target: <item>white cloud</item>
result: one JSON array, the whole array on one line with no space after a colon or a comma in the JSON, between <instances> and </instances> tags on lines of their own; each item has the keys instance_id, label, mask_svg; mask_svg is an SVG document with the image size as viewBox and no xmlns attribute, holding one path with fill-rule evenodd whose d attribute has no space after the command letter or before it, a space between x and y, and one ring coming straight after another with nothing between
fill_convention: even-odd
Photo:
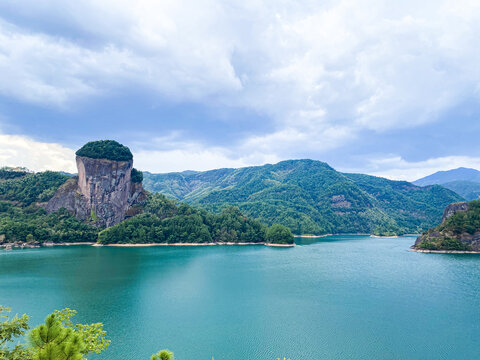
<instances>
[{"instance_id":1,"label":"white cloud","mask_svg":"<svg viewBox=\"0 0 480 360\"><path fill-rule=\"evenodd\" d=\"M261 152L261 150L251 151L246 155L234 149L228 149L224 147L212 147L196 142L183 141L181 132L174 132L162 137L156 138L146 143L136 143L132 144L132 151L134 155L134 166L142 170L161 173L170 172L178 172L189 170L203 171L221 168L236 168L255 165L262 165L266 163L275 163L281 160L275 155Z\"/></svg>"},{"instance_id":2,"label":"white cloud","mask_svg":"<svg viewBox=\"0 0 480 360\"><path fill-rule=\"evenodd\" d=\"M384 177L391 179L413 181L434 173L438 171L454 169L460 167L480 169L480 158L476 157L462 156L452 156L433 158L416 162L407 161L398 156L389 157L373 160L367 165L369 170L367 172L372 175Z\"/></svg>"},{"instance_id":3,"label":"white cloud","mask_svg":"<svg viewBox=\"0 0 480 360\"><path fill-rule=\"evenodd\" d=\"M52 143L40 142L24 136L0 134L0 166L18 166L25 167L31 170L38 171L51 170L72 172L76 172L75 155L73 150L58 144Z\"/></svg>"},{"instance_id":4,"label":"white cloud","mask_svg":"<svg viewBox=\"0 0 480 360\"><path fill-rule=\"evenodd\" d=\"M24 0L21 7L13 0L5 0L0 5L15 9L17 16L61 25L62 33L43 33L1 22L0 30L0 93L25 101L57 106L67 106L77 100L140 87L163 98L244 107L271 117L275 130L270 133L253 135L229 150L196 145L185 150L163 149L161 154L176 159L164 169L177 169L176 164L185 161L181 168L231 166L248 163L260 152L266 158L293 157L299 148L325 153L355 139L366 129L382 132L436 121L440 114L469 98L478 98L480 79L480 53L476 45L480 32L480 2L472 0L440 0L389 2L378 0L346 0L321 2L280 0L169 0L165 1L87 0L77 2ZM205 154L204 165L200 166L199 154Z\"/></svg>"}]
</instances>

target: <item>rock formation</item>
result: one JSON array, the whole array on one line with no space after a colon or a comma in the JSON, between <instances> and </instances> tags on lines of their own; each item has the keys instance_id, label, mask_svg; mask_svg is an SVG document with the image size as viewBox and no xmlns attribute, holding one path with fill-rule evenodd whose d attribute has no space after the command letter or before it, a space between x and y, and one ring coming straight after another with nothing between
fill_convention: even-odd
<instances>
[{"instance_id":1,"label":"rock formation","mask_svg":"<svg viewBox=\"0 0 480 360\"><path fill-rule=\"evenodd\" d=\"M480 214L478 202L461 202L448 205L444 211L441 225L429 230L417 238L413 248L425 250L453 250L480 251L480 229L475 219L478 219ZM464 218L460 220L456 219L452 222L447 220L456 214L461 212L466 213Z\"/></svg>"},{"instance_id":2,"label":"rock formation","mask_svg":"<svg viewBox=\"0 0 480 360\"><path fill-rule=\"evenodd\" d=\"M454 203L447 206L444 211L442 218L442 223L449 218L458 212L463 212L468 210L469 206L468 207L468 202L460 202L458 203Z\"/></svg>"},{"instance_id":3,"label":"rock formation","mask_svg":"<svg viewBox=\"0 0 480 360\"><path fill-rule=\"evenodd\" d=\"M46 209L50 213L65 208L71 212L79 219L90 222L100 227L108 227L118 224L126 218L134 215L141 211L140 205L146 200L146 194L141 183L131 182L131 176L133 165L133 160L123 161L112 160L105 158L93 158L77 155L76 160L78 172L78 176L69 179L65 184L61 186L53 197L48 203Z\"/></svg>"}]
</instances>

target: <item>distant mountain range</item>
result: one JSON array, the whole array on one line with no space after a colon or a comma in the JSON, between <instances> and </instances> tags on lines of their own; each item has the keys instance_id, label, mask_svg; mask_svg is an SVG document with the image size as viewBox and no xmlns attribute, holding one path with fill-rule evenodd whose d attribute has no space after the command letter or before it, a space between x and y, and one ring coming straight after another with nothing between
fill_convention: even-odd
<instances>
[{"instance_id":1,"label":"distant mountain range","mask_svg":"<svg viewBox=\"0 0 480 360\"><path fill-rule=\"evenodd\" d=\"M186 172L161 174L144 173L144 187L148 190L162 193L172 198L200 206L217 212L229 205L236 205L247 215L258 219L268 224L278 223L288 226L295 234L364 233L386 235L422 232L440 222L443 210L450 203L464 200L458 194L441 186L436 185L420 187L405 181L393 181L377 177L359 174L345 174L338 172L325 163L312 160L287 160L277 164L233 169L221 169L202 172L190 171Z\"/></svg>"},{"instance_id":2,"label":"distant mountain range","mask_svg":"<svg viewBox=\"0 0 480 360\"><path fill-rule=\"evenodd\" d=\"M459 168L446 171L440 171L426 177L414 181L413 184L420 186L435 185L433 184L441 185L455 192L468 200L474 200L479 198L480 194L480 171L474 169L461 167Z\"/></svg>"}]
</instances>

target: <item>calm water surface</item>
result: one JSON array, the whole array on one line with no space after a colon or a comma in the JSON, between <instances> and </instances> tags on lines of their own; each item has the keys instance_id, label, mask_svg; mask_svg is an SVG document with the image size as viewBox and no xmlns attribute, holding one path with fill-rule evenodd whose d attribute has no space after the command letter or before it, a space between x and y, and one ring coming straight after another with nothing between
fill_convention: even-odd
<instances>
[{"instance_id":1,"label":"calm water surface","mask_svg":"<svg viewBox=\"0 0 480 360\"><path fill-rule=\"evenodd\" d=\"M14 312L31 314L31 325L38 325L48 313L67 306L79 310L78 323L103 321L112 343L108 351L94 359L113 360L146 359L158 349L168 348L174 351L177 360L209 360L213 356L218 360L274 360L278 356L287 356L294 360L353 359L480 359L480 255L423 254L407 251L415 238L379 239L362 236L334 236L319 240L303 239L299 241L303 246L292 248L271 248L260 246L119 248L98 248L86 246L0 251L0 304L12 306Z\"/></svg>"}]
</instances>

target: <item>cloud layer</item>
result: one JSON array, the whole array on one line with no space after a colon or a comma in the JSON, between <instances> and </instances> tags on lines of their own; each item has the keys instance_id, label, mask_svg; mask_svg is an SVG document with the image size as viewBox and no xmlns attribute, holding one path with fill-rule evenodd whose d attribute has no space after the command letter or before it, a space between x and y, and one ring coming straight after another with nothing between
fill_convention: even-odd
<instances>
[{"instance_id":1,"label":"cloud layer","mask_svg":"<svg viewBox=\"0 0 480 360\"><path fill-rule=\"evenodd\" d=\"M153 162L162 154L181 162L187 168L203 161L202 168L257 163L264 160L306 156L320 157L355 141L360 141L366 132L379 134L434 123L447 111L469 99L478 102L480 78L480 51L476 43L480 34L480 4L474 0L405 2L395 3L376 0L352 1L231 0L227 2L216 0L170 0L166 1L86 0L77 2L24 0L21 10L14 0L4 0L0 6L0 93L3 97L54 109L66 109L80 101L88 102L134 89L152 94L162 100L250 109L271 121L270 131L240 136L229 148L188 138L183 148L155 149L150 154L143 147L138 156ZM172 122L171 131L177 130Z\"/></svg>"}]
</instances>

